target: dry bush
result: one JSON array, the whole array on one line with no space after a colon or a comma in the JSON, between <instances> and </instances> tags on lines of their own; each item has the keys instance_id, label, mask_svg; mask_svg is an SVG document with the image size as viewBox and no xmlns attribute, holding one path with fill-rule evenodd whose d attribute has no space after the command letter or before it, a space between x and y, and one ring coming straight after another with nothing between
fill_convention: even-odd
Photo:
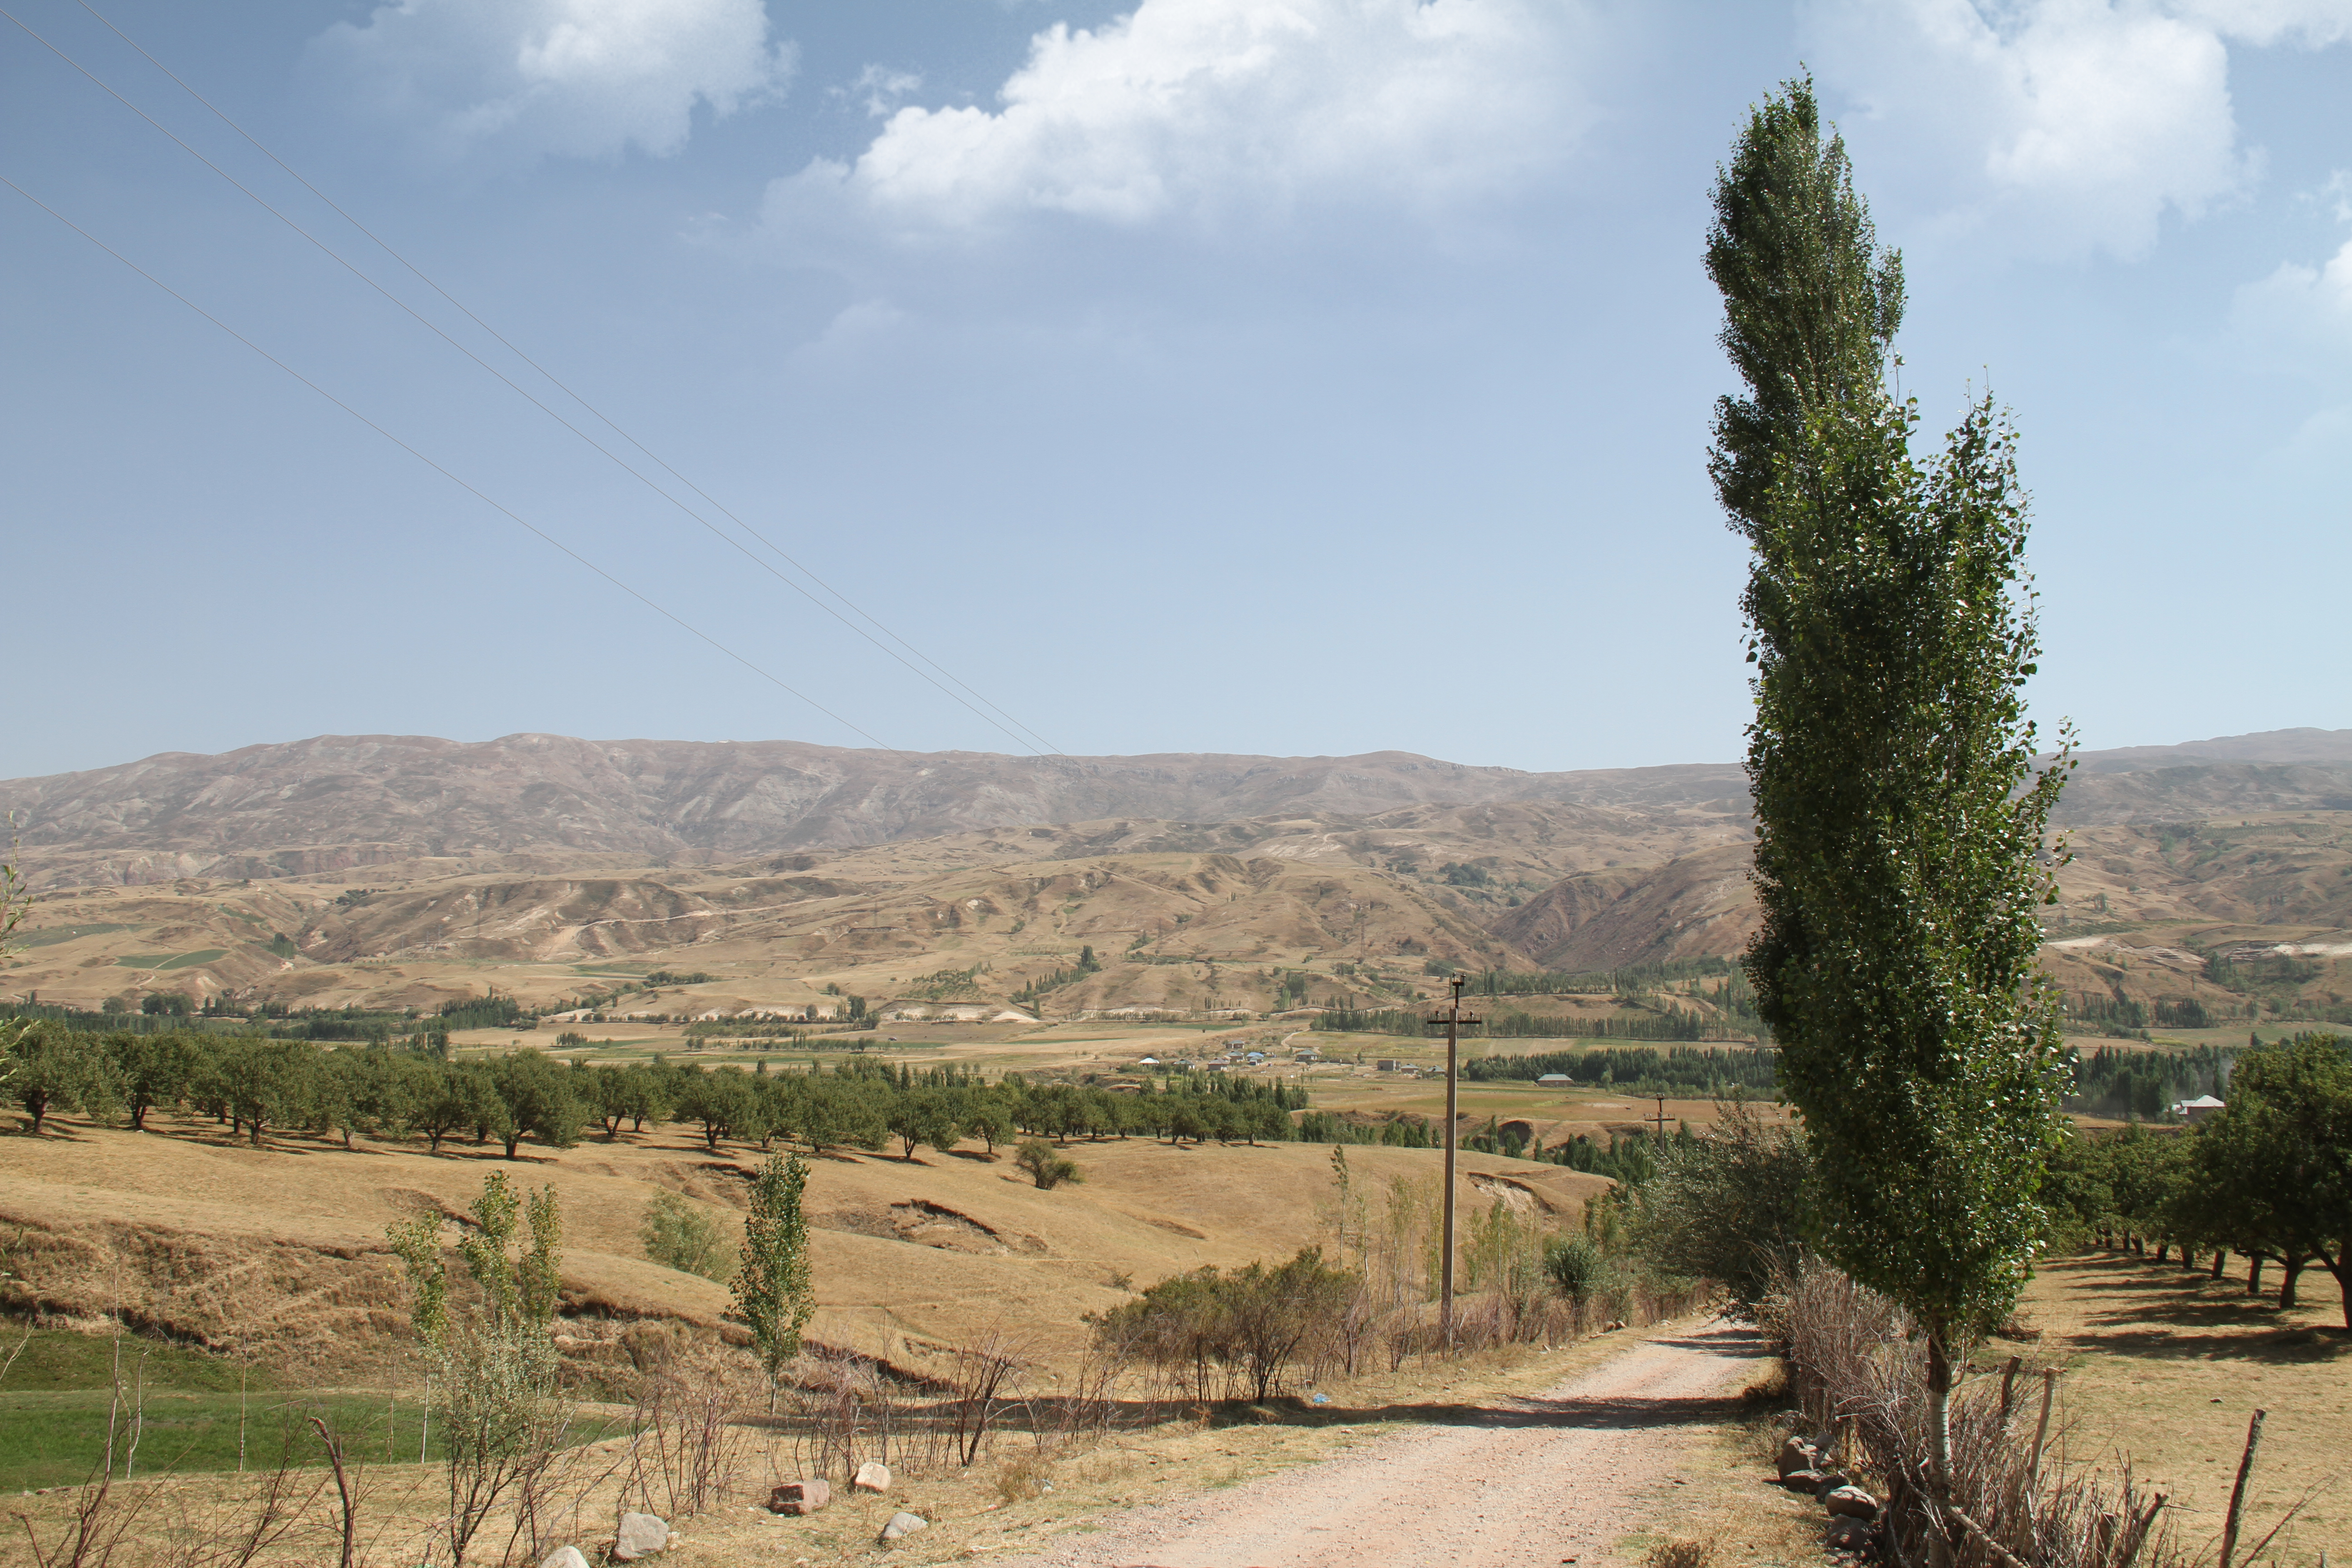
<instances>
[{"instance_id":1,"label":"dry bush","mask_svg":"<svg viewBox=\"0 0 2352 1568\"><path fill-rule=\"evenodd\" d=\"M2148 1491L2126 1465L2112 1479L2054 1458L2050 1421L2052 1374L2024 1380L2022 1397L2015 1375L1974 1378L1951 1398L1950 1510L1938 1517L1928 1479L1924 1344L1899 1307L1826 1265L1811 1261L1759 1306L1759 1325L1784 1348L1801 1418L1848 1468L1863 1472L1887 1499L1887 1541L1901 1565L1939 1559L1956 1568L2189 1568L2191 1553L2169 1531L2162 1495Z\"/></svg>"},{"instance_id":2,"label":"dry bush","mask_svg":"<svg viewBox=\"0 0 2352 1568\"><path fill-rule=\"evenodd\" d=\"M786 1436L800 1474L814 1477L853 1474L864 1458L889 1461L891 1439L904 1425L897 1417L897 1388L870 1357L807 1345L791 1365L779 1405L779 1430Z\"/></svg>"},{"instance_id":3,"label":"dry bush","mask_svg":"<svg viewBox=\"0 0 2352 1568\"><path fill-rule=\"evenodd\" d=\"M1000 1415L1018 1394L1021 1375L1032 1358L1027 1344L992 1328L977 1341L956 1347L951 1363L948 1437L950 1459L960 1467L970 1467L978 1459Z\"/></svg>"},{"instance_id":4,"label":"dry bush","mask_svg":"<svg viewBox=\"0 0 2352 1568\"><path fill-rule=\"evenodd\" d=\"M999 1464L994 1486L1001 1498L1008 1503L1037 1498L1050 1488L1055 1467L1055 1457L1050 1449L1038 1447L1012 1456Z\"/></svg>"},{"instance_id":5,"label":"dry bush","mask_svg":"<svg viewBox=\"0 0 2352 1568\"><path fill-rule=\"evenodd\" d=\"M642 1373L633 1414L622 1498L634 1499L646 1510L669 1520L701 1512L722 1502L751 1441L744 1425L760 1395L753 1380L739 1357L673 1344Z\"/></svg>"},{"instance_id":6,"label":"dry bush","mask_svg":"<svg viewBox=\"0 0 2352 1568\"><path fill-rule=\"evenodd\" d=\"M1677 1538L1663 1542L1653 1547L1644 1558L1644 1568L1706 1568L1712 1558L1711 1543L1705 1541Z\"/></svg>"}]
</instances>

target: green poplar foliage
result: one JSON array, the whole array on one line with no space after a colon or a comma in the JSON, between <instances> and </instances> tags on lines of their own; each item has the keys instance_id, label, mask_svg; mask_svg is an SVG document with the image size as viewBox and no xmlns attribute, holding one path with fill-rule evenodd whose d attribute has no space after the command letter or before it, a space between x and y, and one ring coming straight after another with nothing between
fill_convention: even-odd
<instances>
[{"instance_id":1,"label":"green poplar foliage","mask_svg":"<svg viewBox=\"0 0 2352 1568\"><path fill-rule=\"evenodd\" d=\"M1951 1351L2012 1305L2043 1222L2035 1196L2065 1077L2055 1000L2037 973L2038 907L2055 899L2044 833L2065 769L2034 770L2035 735L2020 694L2038 651L2015 434L1988 397L1974 404L1932 460L1911 455L1916 413L1882 388L1884 354L1902 310L1899 258L1879 253L1839 143L1822 142L1809 83L1757 110L1718 185L1707 261L1727 299L1726 341L1750 392L1718 407L1712 467L1726 510L1754 547L1745 610L1756 705L1747 757L1758 823L1754 878L1764 921L1745 959L1759 1012L1780 1042L1781 1087L1802 1115L1817 1173L1811 1225L1828 1258L1908 1309L1927 1338L1932 1440L1939 1479L1946 1472Z\"/></svg>"},{"instance_id":2,"label":"green poplar foliage","mask_svg":"<svg viewBox=\"0 0 2352 1568\"><path fill-rule=\"evenodd\" d=\"M759 1356L772 1390L783 1369L801 1351L801 1336L815 1308L803 1199L809 1167L803 1157L771 1154L754 1178L739 1263L731 1286L736 1311L750 1327Z\"/></svg>"}]
</instances>

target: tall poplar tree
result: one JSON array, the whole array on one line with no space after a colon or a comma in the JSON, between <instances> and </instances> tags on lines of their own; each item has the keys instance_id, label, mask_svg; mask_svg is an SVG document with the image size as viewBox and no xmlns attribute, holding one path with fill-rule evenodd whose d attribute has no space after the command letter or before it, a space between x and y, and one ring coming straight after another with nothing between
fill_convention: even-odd
<instances>
[{"instance_id":1,"label":"tall poplar tree","mask_svg":"<svg viewBox=\"0 0 2352 1568\"><path fill-rule=\"evenodd\" d=\"M1708 464L1719 498L1739 531L1759 542L1776 465L1798 445L1811 412L1876 392L1906 304L1900 253L1878 248L1866 205L1853 188L1851 166L1840 138L1822 139L1811 79L1798 78L1753 110L1727 168L1719 168L1705 265L1724 299L1726 321L1717 340L1748 386L1745 395L1718 398Z\"/></svg>"},{"instance_id":2,"label":"tall poplar tree","mask_svg":"<svg viewBox=\"0 0 2352 1568\"><path fill-rule=\"evenodd\" d=\"M1825 1257L1906 1307L1925 1337L1933 1485L1948 1498L1948 1397L1956 1352L2014 1303L2041 1223L2034 1193L2055 1133L2063 1058L2053 999L2036 972L2039 906L2055 898L2044 834L2064 769L2039 771L2021 690L2038 652L2014 431L1988 398L1974 404L1932 460L1912 455L1916 411L1885 391L1885 357L1903 307L1899 258L1879 251L1840 143L1822 140L1809 82L1792 82L1753 115L1717 184L1707 263L1727 300L1726 343L1748 393L1719 403L1711 468L1731 522L1753 545L1746 612L1756 708L1748 760L1758 824L1754 878L1764 921L1745 959L1759 1007L1780 1044L1781 1084L1804 1121L1816 1168L1811 1223Z\"/></svg>"},{"instance_id":3,"label":"tall poplar tree","mask_svg":"<svg viewBox=\"0 0 2352 1568\"><path fill-rule=\"evenodd\" d=\"M815 1308L808 1252L808 1227L803 1202L809 1167L802 1157L771 1154L755 1177L737 1270L731 1285L736 1311L749 1326L770 1388L770 1413L773 1413L777 1384L784 1367L800 1353L803 1333Z\"/></svg>"}]
</instances>

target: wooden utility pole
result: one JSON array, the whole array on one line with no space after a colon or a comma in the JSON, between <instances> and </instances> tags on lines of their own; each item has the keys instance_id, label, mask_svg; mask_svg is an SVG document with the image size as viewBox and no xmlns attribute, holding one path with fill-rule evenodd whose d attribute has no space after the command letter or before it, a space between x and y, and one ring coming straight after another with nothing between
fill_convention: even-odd
<instances>
[{"instance_id":1,"label":"wooden utility pole","mask_svg":"<svg viewBox=\"0 0 2352 1568\"><path fill-rule=\"evenodd\" d=\"M1441 1332L1449 1348L1454 1341L1454 1304L1455 1265L1455 1179L1457 1152L1458 1048L1461 1027L1477 1026L1482 1020L1462 1014L1462 994L1465 977L1459 971L1451 976L1452 1000L1445 1014L1426 1020L1429 1027L1444 1026L1447 1043L1444 1160L1443 1182L1443 1226L1441 1265Z\"/></svg>"},{"instance_id":2,"label":"wooden utility pole","mask_svg":"<svg viewBox=\"0 0 2352 1568\"><path fill-rule=\"evenodd\" d=\"M1659 1143L1662 1149L1666 1142L1665 1125L1667 1119L1664 1110L1664 1096L1654 1096L1659 1110L1654 1117L1643 1120L1652 1122L1655 1125Z\"/></svg>"}]
</instances>

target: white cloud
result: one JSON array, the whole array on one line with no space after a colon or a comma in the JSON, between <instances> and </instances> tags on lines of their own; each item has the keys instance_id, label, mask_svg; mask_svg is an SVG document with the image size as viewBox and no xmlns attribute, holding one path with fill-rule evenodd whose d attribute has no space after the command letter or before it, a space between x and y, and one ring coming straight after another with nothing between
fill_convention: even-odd
<instances>
[{"instance_id":1,"label":"white cloud","mask_svg":"<svg viewBox=\"0 0 2352 1568\"><path fill-rule=\"evenodd\" d=\"M397 0L376 7L363 26L340 22L311 41L310 69L434 155L453 158L479 153L522 162L545 154L614 156L632 145L656 156L674 153L686 143L698 101L721 116L780 90L792 71L791 45L772 45L761 0Z\"/></svg>"},{"instance_id":2,"label":"white cloud","mask_svg":"<svg viewBox=\"0 0 2352 1568\"><path fill-rule=\"evenodd\" d=\"M2235 40L2265 47L2284 41L2313 48L2352 37L2352 0L2179 0L2172 9Z\"/></svg>"},{"instance_id":3,"label":"white cloud","mask_svg":"<svg viewBox=\"0 0 2352 1568\"><path fill-rule=\"evenodd\" d=\"M2305 194L2303 199L2316 205L2323 204L2330 207L2336 221L2340 223L2352 223L2352 170L2335 170L2315 191Z\"/></svg>"},{"instance_id":4,"label":"white cloud","mask_svg":"<svg viewBox=\"0 0 2352 1568\"><path fill-rule=\"evenodd\" d=\"M2284 263L2268 277L2237 289L2230 320L2234 331L2290 362L2312 363L2330 368L2339 375L2352 366L2352 242L2347 242L2320 267Z\"/></svg>"},{"instance_id":5,"label":"white cloud","mask_svg":"<svg viewBox=\"0 0 2352 1568\"><path fill-rule=\"evenodd\" d=\"M898 101L920 88L923 79L920 74L898 70L869 63L848 87L830 89L835 97L846 98L854 94L862 96L863 106L870 118L881 119L898 107Z\"/></svg>"},{"instance_id":6,"label":"white cloud","mask_svg":"<svg viewBox=\"0 0 2352 1568\"><path fill-rule=\"evenodd\" d=\"M2330 6L2284 0L2214 1L2173 11L2131 0L2024 0L1993 8L1955 0L1819 0L1805 16L1825 84L1860 107L1840 117L1856 147L1889 153L1908 176L1909 201L1935 238L1969 241L2001 252L2053 256L2145 254L2168 210L2190 219L2247 193L2260 172L2259 155L2242 150L2228 88L2225 35L2326 41Z\"/></svg>"},{"instance_id":7,"label":"white cloud","mask_svg":"<svg viewBox=\"0 0 2352 1568\"><path fill-rule=\"evenodd\" d=\"M1430 214L1506 189L1568 153L1592 114L1574 79L1585 14L1570 0L1145 0L1129 16L1096 32L1056 26L1034 37L1028 60L1001 89L998 107L900 108L853 165L822 160L770 187L764 219L787 249L814 258L878 239L935 241L995 234L1036 218L1072 220L1119 232L1169 225L1209 232L1276 220L1305 206L1371 205Z\"/></svg>"}]
</instances>

